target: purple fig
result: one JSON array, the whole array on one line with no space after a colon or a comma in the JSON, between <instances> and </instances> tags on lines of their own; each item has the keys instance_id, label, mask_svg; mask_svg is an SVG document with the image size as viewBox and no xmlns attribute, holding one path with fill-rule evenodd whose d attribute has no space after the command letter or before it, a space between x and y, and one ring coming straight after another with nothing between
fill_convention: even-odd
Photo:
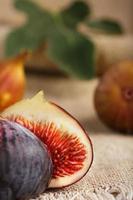
<instances>
[{"instance_id":1,"label":"purple fig","mask_svg":"<svg viewBox=\"0 0 133 200\"><path fill-rule=\"evenodd\" d=\"M26 200L35 196L41 193L46 189L51 178L52 173L53 169L52 162L51 158L46 146L31 132L27 129L16 123L8 121L9 120L0 119L0 200Z\"/></svg>"}]
</instances>

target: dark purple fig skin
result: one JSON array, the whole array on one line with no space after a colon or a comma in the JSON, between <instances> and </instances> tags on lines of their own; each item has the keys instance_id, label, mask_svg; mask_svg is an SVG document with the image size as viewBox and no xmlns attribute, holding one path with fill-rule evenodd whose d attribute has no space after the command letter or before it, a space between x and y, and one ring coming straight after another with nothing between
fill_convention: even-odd
<instances>
[{"instance_id":1,"label":"dark purple fig skin","mask_svg":"<svg viewBox=\"0 0 133 200\"><path fill-rule=\"evenodd\" d=\"M9 120L0 119L0 200L26 200L35 196L45 191L51 178L53 168L51 159L47 149L45 145L31 132L25 128L18 124L13 122L7 121Z\"/></svg>"}]
</instances>

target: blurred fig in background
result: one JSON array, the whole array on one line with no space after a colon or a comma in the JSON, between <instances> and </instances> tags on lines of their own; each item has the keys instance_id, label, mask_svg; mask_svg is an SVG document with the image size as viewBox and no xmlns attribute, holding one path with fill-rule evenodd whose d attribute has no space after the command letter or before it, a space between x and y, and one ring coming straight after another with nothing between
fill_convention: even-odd
<instances>
[{"instance_id":1,"label":"blurred fig in background","mask_svg":"<svg viewBox=\"0 0 133 200\"><path fill-rule=\"evenodd\" d=\"M22 53L16 57L6 60L0 62L0 111L4 110L5 108L21 99L23 97L25 86L25 78L24 67L24 63L28 55L28 53Z\"/></svg>"},{"instance_id":2,"label":"blurred fig in background","mask_svg":"<svg viewBox=\"0 0 133 200\"><path fill-rule=\"evenodd\" d=\"M100 119L107 125L112 129L127 133L132 133L133 131L133 60L131 61L124 61L117 64L114 64L111 69L110 69L104 74L99 83L96 89L95 94L94 101L96 110Z\"/></svg>"}]
</instances>

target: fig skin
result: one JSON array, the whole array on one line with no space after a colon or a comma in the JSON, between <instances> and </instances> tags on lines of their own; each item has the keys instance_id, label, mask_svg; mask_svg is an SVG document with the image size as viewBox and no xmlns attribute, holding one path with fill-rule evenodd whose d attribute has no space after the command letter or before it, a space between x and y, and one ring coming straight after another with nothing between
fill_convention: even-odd
<instances>
[{"instance_id":1,"label":"fig skin","mask_svg":"<svg viewBox=\"0 0 133 200\"><path fill-rule=\"evenodd\" d=\"M126 133L132 133L133 131L133 61L124 61L115 65L104 74L99 83L95 91L94 100L95 107L98 115L102 122L106 124L109 127L114 130Z\"/></svg>"},{"instance_id":2,"label":"fig skin","mask_svg":"<svg viewBox=\"0 0 133 200\"><path fill-rule=\"evenodd\" d=\"M13 105L5 110L1 115L11 121L14 121L30 130L32 132L43 142L47 145L49 152L50 152L54 167L51 182L50 180L49 188L61 188L69 186L77 182L83 178L91 167L93 160L93 147L90 139L88 134L76 119L72 115L62 108L56 104L49 101L45 98L43 91L41 91L31 98L25 99Z\"/></svg>"},{"instance_id":3,"label":"fig skin","mask_svg":"<svg viewBox=\"0 0 133 200\"><path fill-rule=\"evenodd\" d=\"M2 111L9 106L22 99L22 98L24 94L26 83L26 81L24 69L24 64L26 60L29 56L29 54L28 52L24 52L15 57L1 61L0 62L0 112Z\"/></svg>"},{"instance_id":4,"label":"fig skin","mask_svg":"<svg viewBox=\"0 0 133 200\"><path fill-rule=\"evenodd\" d=\"M47 188L52 175L53 168L51 159L46 147L34 134L25 128L15 122L11 122L7 120L0 119L0 200L26 200L34 197L45 191L46 187Z\"/></svg>"}]
</instances>

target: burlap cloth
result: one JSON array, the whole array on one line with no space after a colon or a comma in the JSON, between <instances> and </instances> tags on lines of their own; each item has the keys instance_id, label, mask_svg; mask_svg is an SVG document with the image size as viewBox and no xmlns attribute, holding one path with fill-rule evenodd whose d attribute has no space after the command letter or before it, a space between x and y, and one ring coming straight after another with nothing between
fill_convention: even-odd
<instances>
[{"instance_id":1,"label":"burlap cloth","mask_svg":"<svg viewBox=\"0 0 133 200\"><path fill-rule=\"evenodd\" d=\"M51 190L47 191L35 200L133 200L133 135L126 135L111 131L102 124L97 117L93 104L93 97L94 91L97 81L83 81L71 80L59 78L47 78L41 77L37 78L34 76L29 76L28 83L28 87L27 91L26 96L30 96L35 93L41 89L43 89L48 98L64 107L66 109L79 119L79 120L84 126L88 132L92 140L94 148L94 161L92 166L90 170L86 176L82 180L75 184L64 189L56 190Z\"/></svg>"}]
</instances>

